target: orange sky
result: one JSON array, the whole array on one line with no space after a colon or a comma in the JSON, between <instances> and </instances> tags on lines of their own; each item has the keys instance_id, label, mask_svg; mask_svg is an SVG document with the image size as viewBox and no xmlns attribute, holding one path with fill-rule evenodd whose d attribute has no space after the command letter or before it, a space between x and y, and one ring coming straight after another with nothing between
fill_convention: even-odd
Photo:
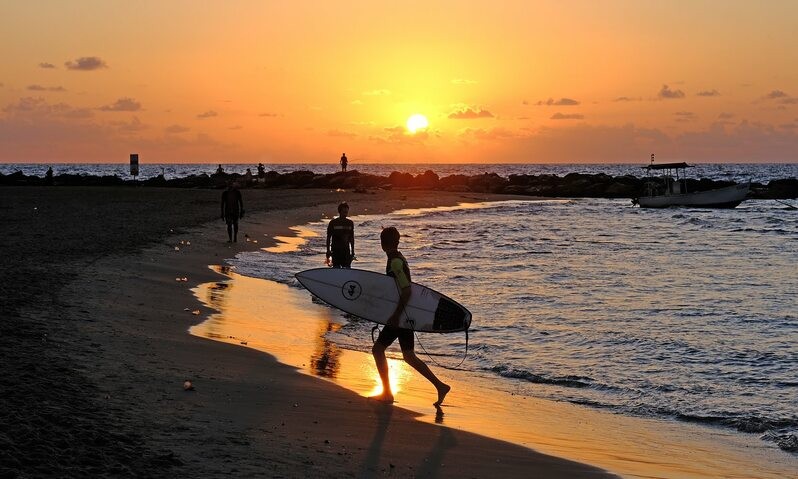
<instances>
[{"instance_id":1,"label":"orange sky","mask_svg":"<svg viewBox=\"0 0 798 479\"><path fill-rule=\"evenodd\" d=\"M142 1L0 2L0 162L127 162L129 152L139 152L142 162L262 162L266 163L335 162L343 151L355 163L538 162L645 162L652 151L661 159L721 162L796 162L798 154L798 2L676 1L415 1L393 2ZM429 128L411 135L404 123L415 112L427 116Z\"/></svg>"}]
</instances>

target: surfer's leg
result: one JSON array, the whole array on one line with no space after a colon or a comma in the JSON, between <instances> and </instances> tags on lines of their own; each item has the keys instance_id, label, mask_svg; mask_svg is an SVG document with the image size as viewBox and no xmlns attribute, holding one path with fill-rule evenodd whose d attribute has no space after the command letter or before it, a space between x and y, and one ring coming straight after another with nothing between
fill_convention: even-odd
<instances>
[{"instance_id":1,"label":"surfer's leg","mask_svg":"<svg viewBox=\"0 0 798 479\"><path fill-rule=\"evenodd\" d=\"M393 396L391 391L390 384L387 359L385 354L386 346L384 345L378 340L374 344L372 348L372 352L383 387L383 392L377 399L388 402L393 402Z\"/></svg>"},{"instance_id":2,"label":"surfer's leg","mask_svg":"<svg viewBox=\"0 0 798 479\"><path fill-rule=\"evenodd\" d=\"M236 242L237 242L238 224L237 218L233 223L233 241Z\"/></svg>"},{"instance_id":3,"label":"surfer's leg","mask_svg":"<svg viewBox=\"0 0 798 479\"><path fill-rule=\"evenodd\" d=\"M228 242L232 242L233 236L233 229L232 224L231 222L227 222L227 228L228 238Z\"/></svg>"},{"instance_id":4,"label":"surfer's leg","mask_svg":"<svg viewBox=\"0 0 798 479\"><path fill-rule=\"evenodd\" d=\"M406 363L415 369L435 386L438 394L437 400L433 405L439 406L452 387L442 382L420 358L414 353L414 342L413 331L409 330L403 330L399 336L400 344L402 348L403 357Z\"/></svg>"}]
</instances>

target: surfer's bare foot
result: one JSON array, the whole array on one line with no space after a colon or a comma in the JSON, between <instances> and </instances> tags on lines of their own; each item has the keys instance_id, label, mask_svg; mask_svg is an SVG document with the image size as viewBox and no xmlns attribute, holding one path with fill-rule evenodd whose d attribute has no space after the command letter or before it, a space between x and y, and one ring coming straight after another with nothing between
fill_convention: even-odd
<instances>
[{"instance_id":1,"label":"surfer's bare foot","mask_svg":"<svg viewBox=\"0 0 798 479\"><path fill-rule=\"evenodd\" d=\"M432 404L437 407L440 406L443 402L446 396L451 389L451 386L442 383L441 385L436 387L438 394L438 401Z\"/></svg>"},{"instance_id":2,"label":"surfer's bare foot","mask_svg":"<svg viewBox=\"0 0 798 479\"><path fill-rule=\"evenodd\" d=\"M381 402L385 403L390 404L394 403L394 398L392 394L388 394L384 393L383 394L372 396L368 399L372 399Z\"/></svg>"}]
</instances>

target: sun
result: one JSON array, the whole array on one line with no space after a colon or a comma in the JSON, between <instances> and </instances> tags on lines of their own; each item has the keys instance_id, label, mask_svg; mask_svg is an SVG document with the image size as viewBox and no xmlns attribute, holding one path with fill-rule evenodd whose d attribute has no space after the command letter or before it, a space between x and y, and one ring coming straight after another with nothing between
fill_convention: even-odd
<instances>
[{"instance_id":1,"label":"sun","mask_svg":"<svg viewBox=\"0 0 798 479\"><path fill-rule=\"evenodd\" d=\"M406 125L408 131L412 134L416 133L419 130L425 129L429 126L429 122L425 116L421 114L412 114L408 119Z\"/></svg>"}]
</instances>

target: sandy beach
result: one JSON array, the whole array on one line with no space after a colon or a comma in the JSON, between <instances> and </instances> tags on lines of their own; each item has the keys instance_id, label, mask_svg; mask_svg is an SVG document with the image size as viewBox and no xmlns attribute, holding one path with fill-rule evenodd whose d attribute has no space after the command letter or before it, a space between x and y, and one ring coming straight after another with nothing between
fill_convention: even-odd
<instances>
[{"instance_id":1,"label":"sandy beach","mask_svg":"<svg viewBox=\"0 0 798 479\"><path fill-rule=\"evenodd\" d=\"M290 234L290 226L332 215L336 204L342 198L367 204L371 212L485 200L481 197L423 192L382 192L377 196L313 190L244 192L247 212L240 234L263 240L227 245L222 221L201 226L217 217L219 192L210 190L8 188L3 190L4 251L9 260L2 282L4 296L13 300L3 324L2 351L7 361L3 377L2 443L3 475L24 477L66 475L162 477L166 475L297 477L375 477L385 475L400 477L495 476L593 477L607 474L600 469L535 452L522 446L414 420L414 414L401 408L377 404L332 383L305 376L264 353L188 335L187 329L213 310L199 306L189 287L219 279L207 266L244 250L268 246L268 237ZM193 381L194 391L184 391L185 380Z\"/></svg>"}]
</instances>

